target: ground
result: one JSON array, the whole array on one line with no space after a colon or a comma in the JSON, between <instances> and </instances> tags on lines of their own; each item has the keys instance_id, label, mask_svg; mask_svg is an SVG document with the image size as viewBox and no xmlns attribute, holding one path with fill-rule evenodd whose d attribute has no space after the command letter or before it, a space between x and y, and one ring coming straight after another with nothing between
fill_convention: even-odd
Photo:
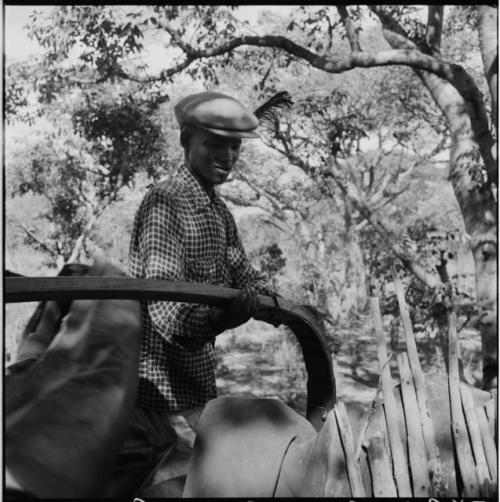
<instances>
[{"instance_id":1,"label":"ground","mask_svg":"<svg viewBox=\"0 0 500 502\"><path fill-rule=\"evenodd\" d=\"M216 342L217 364L217 383L220 396L228 394L261 397L273 397L281 400L304 415L306 404L306 374L301 351L292 333L283 327L275 328L265 323L251 320L246 325L219 335ZM354 319L347 320L328 335L328 344L331 348L338 399L346 403L347 407L357 411L361 414L369 408L377 389L379 374L375 342L371 320L367 314ZM6 307L6 333L10 334L5 341L5 359L7 364L14 361L16 341L13 333L19 334L37 304L11 304ZM477 385L480 379L479 359L480 339L478 333L472 330L461 330L460 335L460 346L465 368L465 375L470 382ZM445 371L443 363L436 351L436 345L429 335L417 333L417 342L424 370ZM401 333L397 350L404 350L403 337Z\"/></svg>"},{"instance_id":2,"label":"ground","mask_svg":"<svg viewBox=\"0 0 500 502\"><path fill-rule=\"evenodd\" d=\"M217 384L220 395L231 394L260 397L275 397L285 402L298 411L303 414L305 410L306 396L306 375L301 353L292 334L283 328L276 329L264 323L251 321L242 327L219 335L216 345L218 357ZM375 341L370 317L366 315L352 320L344 326L339 326L334 340L330 340L337 392L337 399L343 401L349 409L361 414L368 410L376 394L378 383L379 373ZM478 385L480 377L479 361L480 339L479 334L472 330L463 330L460 334L460 343L462 358L465 364L465 375L469 382ZM445 372L444 364L433 339L428 334L416 333L417 343L424 372L430 371ZM401 333L395 350L404 350L403 336ZM393 376L397 378L396 370L392 366Z\"/></svg>"}]
</instances>

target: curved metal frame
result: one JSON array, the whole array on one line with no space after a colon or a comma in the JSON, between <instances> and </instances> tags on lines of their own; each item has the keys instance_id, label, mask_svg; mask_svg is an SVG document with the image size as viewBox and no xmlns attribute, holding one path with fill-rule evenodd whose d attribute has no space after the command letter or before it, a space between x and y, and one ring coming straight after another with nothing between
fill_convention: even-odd
<instances>
[{"instance_id":1,"label":"curved metal frame","mask_svg":"<svg viewBox=\"0 0 500 502\"><path fill-rule=\"evenodd\" d=\"M240 290L203 284L174 281L108 277L77 276L73 277L6 277L4 284L4 302L18 302L77 299L113 299L161 300L214 305L219 305L234 299ZM326 413L334 407L336 396L335 382L330 352L327 347L322 327L316 318L306 308L284 299L259 295L259 310L255 318L274 325L283 324L290 328L301 346L308 376L307 387L307 418L317 430L321 429Z\"/></svg>"}]
</instances>

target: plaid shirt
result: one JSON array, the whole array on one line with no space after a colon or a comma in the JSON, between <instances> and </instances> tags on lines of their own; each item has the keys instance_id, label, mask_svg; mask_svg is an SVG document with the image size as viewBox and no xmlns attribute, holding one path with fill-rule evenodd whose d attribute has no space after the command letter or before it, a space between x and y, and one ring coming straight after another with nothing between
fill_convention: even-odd
<instances>
[{"instance_id":1,"label":"plaid shirt","mask_svg":"<svg viewBox=\"0 0 500 502\"><path fill-rule=\"evenodd\" d=\"M129 272L132 277L197 282L236 288L252 285L259 293L269 294L268 285L261 274L251 267L245 253L233 218L224 202L215 194L211 200L187 168L182 166L171 178L156 185L147 192L135 216L129 251ZM209 306L177 302L143 301L142 306L143 334L139 374L140 378L138 406L158 410L179 411L199 406L216 396L214 344L216 335L207 322Z\"/></svg>"}]
</instances>

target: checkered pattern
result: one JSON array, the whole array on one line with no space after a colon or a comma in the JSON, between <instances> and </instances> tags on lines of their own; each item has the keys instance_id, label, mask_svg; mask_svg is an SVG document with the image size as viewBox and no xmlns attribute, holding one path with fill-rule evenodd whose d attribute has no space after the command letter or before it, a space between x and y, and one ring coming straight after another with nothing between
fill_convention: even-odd
<instances>
[{"instance_id":1,"label":"checkered pattern","mask_svg":"<svg viewBox=\"0 0 500 502\"><path fill-rule=\"evenodd\" d=\"M260 293L269 294L270 290L264 278L249 264L233 218L224 202L215 194L212 201L188 170L183 165L171 178L156 185L147 192L136 214L129 250L129 272L132 277L197 282L237 288L250 284ZM210 399L216 396L214 346L215 335L208 323L208 306L177 302L143 301L142 306L143 335L140 364L140 379L138 405L149 409L179 411L203 405Z\"/></svg>"}]
</instances>

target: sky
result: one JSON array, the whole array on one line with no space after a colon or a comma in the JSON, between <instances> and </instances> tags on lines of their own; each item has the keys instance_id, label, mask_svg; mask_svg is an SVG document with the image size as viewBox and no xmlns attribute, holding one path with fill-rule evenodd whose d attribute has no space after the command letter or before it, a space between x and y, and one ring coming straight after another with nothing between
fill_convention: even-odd
<instances>
[{"instance_id":1,"label":"sky","mask_svg":"<svg viewBox=\"0 0 500 502\"><path fill-rule=\"evenodd\" d=\"M26 30L22 28L28 23L30 14L35 10L42 11L53 8L49 6L4 6L4 17L5 39L5 54L9 57L23 59L33 54L40 53L41 49L36 42L30 40L27 35Z\"/></svg>"},{"instance_id":2,"label":"sky","mask_svg":"<svg viewBox=\"0 0 500 502\"><path fill-rule=\"evenodd\" d=\"M9 58L22 59L32 55L41 53L41 49L37 43L28 38L26 30L24 26L28 23L30 14L35 11L46 12L53 8L53 6L42 5L34 6L11 6L6 5L5 8L4 26L5 30L5 53ZM282 13L286 13L292 7L285 5L245 5L237 9L236 16L242 20L247 20L251 22L256 20L261 10L265 9L271 11Z\"/></svg>"}]
</instances>

